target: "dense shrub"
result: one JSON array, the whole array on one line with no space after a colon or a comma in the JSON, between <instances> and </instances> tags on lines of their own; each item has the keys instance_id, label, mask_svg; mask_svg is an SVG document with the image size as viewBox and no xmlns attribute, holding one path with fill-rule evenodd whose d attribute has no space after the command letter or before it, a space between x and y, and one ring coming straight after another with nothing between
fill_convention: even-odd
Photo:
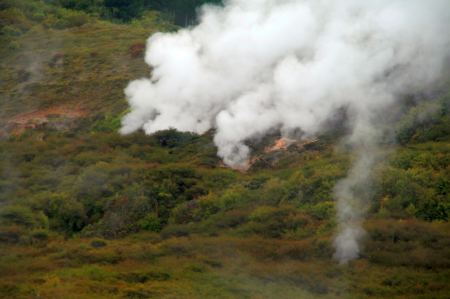
<instances>
[{"instance_id":1,"label":"dense shrub","mask_svg":"<svg viewBox=\"0 0 450 299\"><path fill-rule=\"evenodd\" d=\"M0 215L2 220L3 224L15 224L22 225L30 227L34 225L34 218L31 210L26 208L27 207L19 206L11 206L4 209L2 210Z\"/></svg>"},{"instance_id":2,"label":"dense shrub","mask_svg":"<svg viewBox=\"0 0 450 299\"><path fill-rule=\"evenodd\" d=\"M161 1L145 0L58 0L58 3L62 6L70 9L81 10L95 15L99 15L106 19L115 20L123 22L128 22L134 19L139 18L144 14L145 10L149 9L162 11L169 16L179 25L184 26L191 25L196 19L196 9L200 6L206 3L221 3L223 0L194 0L190 1L180 0Z\"/></svg>"},{"instance_id":3,"label":"dense shrub","mask_svg":"<svg viewBox=\"0 0 450 299\"><path fill-rule=\"evenodd\" d=\"M117 238L133 232L136 232L142 229L156 232L160 230L164 222L164 220L159 217L161 210L156 200L153 198L131 192L125 195L111 199L104 207L104 214L99 221L90 225L84 232L87 235L101 235L110 238Z\"/></svg>"},{"instance_id":4,"label":"dense shrub","mask_svg":"<svg viewBox=\"0 0 450 299\"><path fill-rule=\"evenodd\" d=\"M333 218L335 210L334 209L334 202L321 202L308 208L308 211L311 215L320 220L329 220Z\"/></svg>"},{"instance_id":5,"label":"dense shrub","mask_svg":"<svg viewBox=\"0 0 450 299\"><path fill-rule=\"evenodd\" d=\"M197 137L196 136L196 135L191 133L181 132L178 131L174 129L169 129L171 130L165 130L159 131L153 134L153 136L158 142L160 146L172 148L174 147L181 146L185 145L190 142Z\"/></svg>"},{"instance_id":6,"label":"dense shrub","mask_svg":"<svg viewBox=\"0 0 450 299\"><path fill-rule=\"evenodd\" d=\"M441 232L444 227L435 226L415 220L402 221L382 220L374 222L369 222L366 227L370 236L365 243L365 254L369 260L375 263L392 266L415 266L433 268L448 267L450 264L450 257L446 252L450 242L450 238Z\"/></svg>"},{"instance_id":7,"label":"dense shrub","mask_svg":"<svg viewBox=\"0 0 450 299\"><path fill-rule=\"evenodd\" d=\"M1 29L0 34L9 37L13 37L20 36L22 33L22 31L18 28L14 26L8 25L1 27Z\"/></svg>"},{"instance_id":8,"label":"dense shrub","mask_svg":"<svg viewBox=\"0 0 450 299\"><path fill-rule=\"evenodd\" d=\"M90 21L90 17L86 14L81 12L69 10L60 10L58 14L54 15L49 15L43 22L44 25L50 28L59 29L63 29L82 26Z\"/></svg>"},{"instance_id":9,"label":"dense shrub","mask_svg":"<svg viewBox=\"0 0 450 299\"><path fill-rule=\"evenodd\" d=\"M20 10L14 7L12 7L4 10L0 10L0 26L2 34L8 34L13 36L15 35L19 35L28 30L34 25L30 22L22 10Z\"/></svg>"},{"instance_id":10,"label":"dense shrub","mask_svg":"<svg viewBox=\"0 0 450 299\"><path fill-rule=\"evenodd\" d=\"M217 214L210 218L210 223L211 223L216 227L220 229L229 229L236 228L245 223L248 222L248 211L244 210L232 210L223 213Z\"/></svg>"},{"instance_id":11,"label":"dense shrub","mask_svg":"<svg viewBox=\"0 0 450 299\"><path fill-rule=\"evenodd\" d=\"M161 231L162 227L161 220L154 214L149 214L143 218L139 221L139 225L141 229L154 232L158 232Z\"/></svg>"},{"instance_id":12,"label":"dense shrub","mask_svg":"<svg viewBox=\"0 0 450 299\"><path fill-rule=\"evenodd\" d=\"M71 200L67 200L61 205L58 211L57 217L54 218L54 225L56 229L64 231L68 234L72 234L74 232L78 232L82 230L86 226L87 222L87 218L85 210L83 204L77 201Z\"/></svg>"},{"instance_id":13,"label":"dense shrub","mask_svg":"<svg viewBox=\"0 0 450 299\"><path fill-rule=\"evenodd\" d=\"M295 230L304 224L303 219L296 216L295 209L291 206L274 207L272 206L260 206L253 211L248 217L250 222L244 226L244 231L250 232L273 238L278 238L285 234L289 230Z\"/></svg>"},{"instance_id":14,"label":"dense shrub","mask_svg":"<svg viewBox=\"0 0 450 299\"><path fill-rule=\"evenodd\" d=\"M204 4L221 4L223 0L195 0L191 1L177 0L171 1L153 1L150 6L151 8L161 10L173 16L175 23L181 26L186 26L191 25L196 22L196 15L198 7Z\"/></svg>"},{"instance_id":15,"label":"dense shrub","mask_svg":"<svg viewBox=\"0 0 450 299\"><path fill-rule=\"evenodd\" d=\"M378 204L381 211L395 217L405 218L413 216L429 221L438 220L448 220L450 212L446 198L448 193L449 178L447 174L448 157L445 153L445 148L433 143L426 148L422 146L418 148L411 148L403 150L398 153L392 158L391 167L385 167L378 177L378 195L375 197L381 199Z\"/></svg>"},{"instance_id":16,"label":"dense shrub","mask_svg":"<svg viewBox=\"0 0 450 299\"><path fill-rule=\"evenodd\" d=\"M403 117L398 123L396 129L397 137L400 143L405 144L408 142L422 142L432 140L446 139L450 134L450 113L449 109L450 105L450 93L434 101L425 101L418 105L412 107Z\"/></svg>"}]
</instances>

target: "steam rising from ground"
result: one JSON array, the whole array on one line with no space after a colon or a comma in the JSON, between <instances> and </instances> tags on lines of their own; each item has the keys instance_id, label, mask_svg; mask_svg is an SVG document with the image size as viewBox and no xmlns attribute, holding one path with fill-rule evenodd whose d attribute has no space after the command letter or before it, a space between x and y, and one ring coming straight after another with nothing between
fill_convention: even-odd
<instances>
[{"instance_id":1,"label":"steam rising from ground","mask_svg":"<svg viewBox=\"0 0 450 299\"><path fill-rule=\"evenodd\" d=\"M438 79L448 58L450 41L450 2L446 0L380 0L374 1L348 0L342 1L301 0L230 0L222 7L207 6L202 9L199 25L173 33L157 33L148 40L146 62L154 68L151 77L131 82L125 91L132 111L124 118L121 132L125 134L143 128L147 134L170 128L202 134L214 127L216 131L214 141L218 148L218 154L230 167L245 167L250 153L245 141L264 135L269 131L278 130L285 135L300 129L307 138L323 131L326 122L340 109L345 108L349 116L351 131L347 141L357 154L358 158L348 176L337 184L335 191L338 202L339 233L335 241L337 258L343 262L356 258L359 252L358 240L363 234L361 223L365 208L364 202L370 195L362 191L370 182L370 170L376 158L376 149L380 136L383 115L398 104L399 96L424 90Z\"/></svg>"}]
</instances>

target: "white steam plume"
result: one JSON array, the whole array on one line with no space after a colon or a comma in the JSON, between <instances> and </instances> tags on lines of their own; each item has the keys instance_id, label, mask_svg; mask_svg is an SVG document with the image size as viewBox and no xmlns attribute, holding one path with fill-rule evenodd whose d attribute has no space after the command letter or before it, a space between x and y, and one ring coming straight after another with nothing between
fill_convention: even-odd
<instances>
[{"instance_id":1,"label":"white steam plume","mask_svg":"<svg viewBox=\"0 0 450 299\"><path fill-rule=\"evenodd\" d=\"M148 133L170 128L202 134L213 127L216 131L214 140L218 148L218 155L231 167L246 167L250 149L245 142L277 128L283 133L300 129L307 137L321 132L324 123L339 109L344 108L349 112L352 131L348 140L360 157L347 177L336 186L340 232L335 241L337 258L343 262L356 258L359 252L358 240L362 234L361 223L365 208L356 189L368 182L376 145L379 139L378 126L380 116L398 103L399 95L418 92L425 89L438 79L449 56L450 0L344 0L336 1L314 0L231 0L225 2L224 7L206 6L202 9L199 25L173 33L159 33L152 36L147 43L146 61L153 69L151 77L131 82L125 91L132 111L123 119L122 133L126 134L142 128Z\"/></svg>"}]
</instances>

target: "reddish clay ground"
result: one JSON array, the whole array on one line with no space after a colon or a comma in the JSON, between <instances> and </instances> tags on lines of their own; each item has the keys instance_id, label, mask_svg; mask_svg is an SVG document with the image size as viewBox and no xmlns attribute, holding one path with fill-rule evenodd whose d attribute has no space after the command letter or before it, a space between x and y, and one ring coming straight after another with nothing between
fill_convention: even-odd
<instances>
[{"instance_id":1,"label":"reddish clay ground","mask_svg":"<svg viewBox=\"0 0 450 299\"><path fill-rule=\"evenodd\" d=\"M20 135L28 129L33 129L39 126L49 122L49 117L56 117L66 119L75 119L80 118L86 115L87 113L81 106L77 105L72 106L66 105L59 106L55 106L31 112L20 114L13 117L6 121L6 127L8 128L9 134L16 135Z\"/></svg>"}]
</instances>

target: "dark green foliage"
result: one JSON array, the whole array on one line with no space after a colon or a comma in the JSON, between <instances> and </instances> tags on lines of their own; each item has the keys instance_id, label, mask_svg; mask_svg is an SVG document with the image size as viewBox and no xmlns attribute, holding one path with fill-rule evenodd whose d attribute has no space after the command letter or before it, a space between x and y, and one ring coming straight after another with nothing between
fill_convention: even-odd
<instances>
[{"instance_id":1,"label":"dark green foliage","mask_svg":"<svg viewBox=\"0 0 450 299\"><path fill-rule=\"evenodd\" d=\"M104 5L110 14L112 18L114 18L125 21L130 21L131 19L140 17L145 7L145 0L104 0Z\"/></svg>"},{"instance_id":2,"label":"dark green foliage","mask_svg":"<svg viewBox=\"0 0 450 299\"><path fill-rule=\"evenodd\" d=\"M223 0L193 0L189 1L183 0L170 0L166 1L162 0L158 0L150 2L150 8L160 10L166 12L172 16L175 23L181 26L186 26L191 25L196 22L197 9L201 6L205 4L214 4L218 5L222 4Z\"/></svg>"},{"instance_id":3,"label":"dark green foliage","mask_svg":"<svg viewBox=\"0 0 450 299\"><path fill-rule=\"evenodd\" d=\"M63 7L74 10L79 10L108 19L124 22L128 22L134 19L140 18L146 10L156 10L161 11L168 15L177 25L186 26L193 24L196 20L197 9L204 4L212 3L213 4L221 4L222 0L163 0L58 0L57 2Z\"/></svg>"},{"instance_id":4,"label":"dark green foliage","mask_svg":"<svg viewBox=\"0 0 450 299\"><path fill-rule=\"evenodd\" d=\"M439 220L448 221L450 216L450 203L437 200L424 200L419 209L415 212L415 216L419 218L423 219L427 221Z\"/></svg>"},{"instance_id":5,"label":"dark green foliage","mask_svg":"<svg viewBox=\"0 0 450 299\"><path fill-rule=\"evenodd\" d=\"M114 238L126 235L132 232L135 232L142 228L140 224L139 220L142 219L150 212L154 209L154 204L151 200L144 197L123 197L113 200L104 207L105 213L99 222L92 225L86 229L86 234L98 234L110 238Z\"/></svg>"},{"instance_id":6,"label":"dark green foliage","mask_svg":"<svg viewBox=\"0 0 450 299\"><path fill-rule=\"evenodd\" d=\"M121 123L121 117L124 115L120 115L116 117L102 117L102 119L97 120L93 126L93 130L101 132L116 132L120 129Z\"/></svg>"},{"instance_id":7,"label":"dark green foliage","mask_svg":"<svg viewBox=\"0 0 450 299\"><path fill-rule=\"evenodd\" d=\"M127 22L132 19L140 17L145 8L145 0L58 0L59 5L66 8L73 10L77 10L84 11L88 13L100 16L104 18L115 19Z\"/></svg>"},{"instance_id":8,"label":"dark green foliage","mask_svg":"<svg viewBox=\"0 0 450 299\"><path fill-rule=\"evenodd\" d=\"M79 232L82 228L83 229L87 222L87 218L85 210L83 204L79 202L75 201L65 201L61 206L58 211L57 215L55 218L55 222L54 226L58 229L62 230L68 234L75 232Z\"/></svg>"},{"instance_id":9,"label":"dark green foliage","mask_svg":"<svg viewBox=\"0 0 450 299\"><path fill-rule=\"evenodd\" d=\"M402 150L392 157L391 167L385 167L379 179L379 194L375 197L380 200L378 204L381 212L388 212L391 216L398 217L409 217L414 216L428 221L439 220L448 220L450 213L448 201L448 188L450 177L448 172L449 158L447 145L438 143L430 143L419 145Z\"/></svg>"},{"instance_id":10,"label":"dark green foliage","mask_svg":"<svg viewBox=\"0 0 450 299\"><path fill-rule=\"evenodd\" d=\"M147 231L157 232L161 231L162 227L162 224L160 219L154 214L149 214L143 218L139 221L140 228Z\"/></svg>"},{"instance_id":11,"label":"dark green foliage","mask_svg":"<svg viewBox=\"0 0 450 299\"><path fill-rule=\"evenodd\" d=\"M330 201L326 202L320 202L313 206L308 209L311 214L311 215L320 220L325 220L332 219L334 214L335 214L334 207L334 203Z\"/></svg>"},{"instance_id":12,"label":"dark green foliage","mask_svg":"<svg viewBox=\"0 0 450 299\"><path fill-rule=\"evenodd\" d=\"M191 133L186 133L180 132L174 129L169 129L171 130L167 130L159 131L153 134L153 136L158 142L160 146L165 147L171 148L179 146L184 146L193 141L196 137L196 135Z\"/></svg>"},{"instance_id":13,"label":"dark green foliage","mask_svg":"<svg viewBox=\"0 0 450 299\"><path fill-rule=\"evenodd\" d=\"M246 227L254 233L261 234L265 236L273 238L277 238L281 237L289 225L296 225L293 223L289 223L290 221L289 217L288 217L292 210L285 208L279 208L267 206L260 206L252 212L249 216L250 224Z\"/></svg>"}]
</instances>

